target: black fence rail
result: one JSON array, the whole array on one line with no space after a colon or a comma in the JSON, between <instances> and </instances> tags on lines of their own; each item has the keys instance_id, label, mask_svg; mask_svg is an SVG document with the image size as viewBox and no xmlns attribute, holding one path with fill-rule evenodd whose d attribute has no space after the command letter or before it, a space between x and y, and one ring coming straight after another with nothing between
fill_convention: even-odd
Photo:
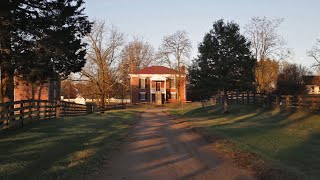
<instances>
[{"instance_id":1,"label":"black fence rail","mask_svg":"<svg viewBox=\"0 0 320 180\"><path fill-rule=\"evenodd\" d=\"M276 108L280 108L280 109L285 111L298 110L302 110L316 112L320 112L320 95L301 95L297 96L289 95L281 95L252 93L230 93L232 94L228 94L228 103L233 104L253 104L272 109ZM216 96L215 97L216 103L221 104L225 101L224 100L223 95L218 95Z\"/></svg>"},{"instance_id":2,"label":"black fence rail","mask_svg":"<svg viewBox=\"0 0 320 180\"><path fill-rule=\"evenodd\" d=\"M86 105L63 101L31 100L24 100L4 103L0 103L0 129L2 129L17 126L22 126L27 123L39 120L50 119L62 117L67 116L73 116L89 114L91 113L105 111L113 109L122 109L126 107L126 104L118 104L108 105L104 107L105 108L90 105Z\"/></svg>"}]
</instances>

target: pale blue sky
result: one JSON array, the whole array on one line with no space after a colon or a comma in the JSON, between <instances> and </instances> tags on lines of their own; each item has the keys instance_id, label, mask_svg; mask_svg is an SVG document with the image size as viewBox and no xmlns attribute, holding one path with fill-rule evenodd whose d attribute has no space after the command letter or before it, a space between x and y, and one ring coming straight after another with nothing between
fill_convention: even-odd
<instances>
[{"instance_id":1,"label":"pale blue sky","mask_svg":"<svg viewBox=\"0 0 320 180\"><path fill-rule=\"evenodd\" d=\"M279 33L287 42L287 47L292 49L295 55L293 61L308 66L315 62L306 55L306 51L312 47L316 38L320 38L320 0L229 0L222 0L218 1L212 0L134 0L87 0L85 5L87 14L90 19L97 19L105 20L109 24L115 25L122 32L126 35L129 41L134 36L141 37L153 45L157 50L164 35L172 34L178 30L183 30L187 31L192 42L193 46L192 57L195 57L197 53L197 46L202 40L204 34L210 30L213 22L220 19L231 20L237 23L242 27L249 22L250 18L254 16L265 16L269 18L285 18L279 29Z\"/></svg>"}]
</instances>

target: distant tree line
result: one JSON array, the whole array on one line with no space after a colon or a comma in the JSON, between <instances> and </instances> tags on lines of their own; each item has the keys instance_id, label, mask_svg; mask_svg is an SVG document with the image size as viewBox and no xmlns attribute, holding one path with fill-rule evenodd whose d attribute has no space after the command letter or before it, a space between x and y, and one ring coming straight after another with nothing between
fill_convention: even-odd
<instances>
[{"instance_id":1,"label":"distant tree line","mask_svg":"<svg viewBox=\"0 0 320 180\"><path fill-rule=\"evenodd\" d=\"M95 99L99 105L103 107L109 102L108 100L112 97L123 99L126 98L130 98L130 87L129 74L131 74L146 67L153 65L164 65L177 70L177 76L182 73L181 71L181 67L187 65L187 60L190 54L191 48L191 42L188 37L188 34L184 31L178 31L172 35L164 36L161 44L157 52L149 43L138 37L134 37L131 41L126 41L125 35L119 31L116 27L112 26L110 27L102 21L94 21L92 30L85 38L85 43L87 44L86 63L79 73L77 75L62 82L62 92L65 97L73 97L79 94L88 99ZM179 79L176 84L178 90L180 86ZM180 99L180 92L177 92L178 101Z\"/></svg>"},{"instance_id":2,"label":"distant tree line","mask_svg":"<svg viewBox=\"0 0 320 180\"><path fill-rule=\"evenodd\" d=\"M245 27L244 35L240 34L240 26L233 22L225 23L222 19L213 23L213 27L204 37L198 48L199 56L194 59L192 64L189 69L189 79L190 83L188 89L189 97L193 100L207 100L215 94L220 93L224 94L224 112L228 113L228 106L227 93L234 92L272 93L281 94L301 94L306 93L306 87L303 80L303 76L313 74L309 68L288 61L291 57L291 50L285 47L286 43L278 33L278 28L284 19L268 19L265 17L254 17ZM316 60L315 67L319 66L320 47L317 43L307 54L312 57Z\"/></svg>"}]
</instances>

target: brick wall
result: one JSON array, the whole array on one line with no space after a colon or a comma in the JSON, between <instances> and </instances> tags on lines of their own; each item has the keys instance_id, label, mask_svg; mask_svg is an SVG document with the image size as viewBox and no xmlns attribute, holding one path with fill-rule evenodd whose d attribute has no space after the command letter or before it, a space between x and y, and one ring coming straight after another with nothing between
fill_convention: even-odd
<instances>
[{"instance_id":1,"label":"brick wall","mask_svg":"<svg viewBox=\"0 0 320 180\"><path fill-rule=\"evenodd\" d=\"M50 83L46 83L42 84L39 86L34 87L34 93L35 91L34 97L35 99L48 100L60 100L60 81L55 81L57 82L51 81ZM19 77L15 77L15 81L14 94L15 101L23 100L32 99L32 92L33 90L32 85L26 82L20 78Z\"/></svg>"},{"instance_id":2,"label":"brick wall","mask_svg":"<svg viewBox=\"0 0 320 180\"><path fill-rule=\"evenodd\" d=\"M140 77L131 77L132 93L132 101L133 103L146 102L150 102L151 95L150 94L150 87L151 89L150 81L150 77L147 78L146 85L145 89L140 89L139 84ZM180 90L180 96L182 101L185 101L186 99L186 91L185 86L186 84L185 77L181 77L180 80L180 85L181 83ZM166 84L167 101L169 101L170 96L170 92L177 92L177 89L170 88L170 81L168 80L167 79ZM146 94L146 100L140 100L140 92L145 92ZM160 86L163 88L164 87L164 83ZM172 103L172 100L171 101Z\"/></svg>"}]
</instances>

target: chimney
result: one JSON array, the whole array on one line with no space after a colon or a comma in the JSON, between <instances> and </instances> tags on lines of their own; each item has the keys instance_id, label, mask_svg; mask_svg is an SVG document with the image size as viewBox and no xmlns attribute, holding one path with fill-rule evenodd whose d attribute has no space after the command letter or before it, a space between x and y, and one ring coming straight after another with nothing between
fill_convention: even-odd
<instances>
[{"instance_id":1,"label":"chimney","mask_svg":"<svg viewBox=\"0 0 320 180\"><path fill-rule=\"evenodd\" d=\"M183 64L180 68L180 72L184 74L186 73L186 69L184 65Z\"/></svg>"},{"instance_id":2,"label":"chimney","mask_svg":"<svg viewBox=\"0 0 320 180\"><path fill-rule=\"evenodd\" d=\"M133 63L133 62L130 61L129 67L130 69L130 74L131 74L135 73L136 69L135 71L135 67Z\"/></svg>"}]
</instances>

